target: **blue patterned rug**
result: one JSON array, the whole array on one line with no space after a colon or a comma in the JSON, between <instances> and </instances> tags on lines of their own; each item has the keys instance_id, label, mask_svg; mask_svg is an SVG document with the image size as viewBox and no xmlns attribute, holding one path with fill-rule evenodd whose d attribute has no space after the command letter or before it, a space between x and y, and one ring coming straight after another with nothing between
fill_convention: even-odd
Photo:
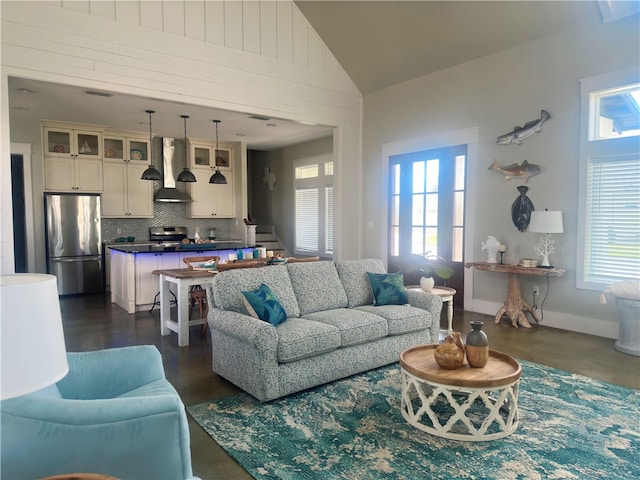
<instances>
[{"instance_id":1,"label":"blue patterned rug","mask_svg":"<svg viewBox=\"0 0 640 480\"><path fill-rule=\"evenodd\" d=\"M408 425L400 413L400 395L401 383L398 363L264 404L244 393L189 407L188 412L236 461L256 479L405 479L573 479L577 480L616 479L640 479L640 392L521 360L523 370L519 398L520 423L515 433L503 439L486 442L462 442L435 437Z\"/></svg>"}]
</instances>

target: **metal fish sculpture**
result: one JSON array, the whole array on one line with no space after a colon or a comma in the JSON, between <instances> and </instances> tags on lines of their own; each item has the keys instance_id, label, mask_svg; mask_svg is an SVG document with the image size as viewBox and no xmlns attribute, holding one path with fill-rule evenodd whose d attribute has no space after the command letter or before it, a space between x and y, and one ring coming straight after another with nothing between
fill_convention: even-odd
<instances>
[{"instance_id":1,"label":"metal fish sculpture","mask_svg":"<svg viewBox=\"0 0 640 480\"><path fill-rule=\"evenodd\" d=\"M520 193L519 197L514 201L511 207L511 214L513 222L520 232L524 232L527 228L530 222L531 214L535 209L533 202L528 198L526 194L529 188L525 186L518 186L517 188Z\"/></svg>"},{"instance_id":2,"label":"metal fish sculpture","mask_svg":"<svg viewBox=\"0 0 640 480\"><path fill-rule=\"evenodd\" d=\"M540 173L540 167L535 164L531 164L525 159L520 166L516 163L503 167L495 160L488 169L499 172L505 175L505 180L509 180L513 178L524 178L526 183L530 177Z\"/></svg>"},{"instance_id":3,"label":"metal fish sculpture","mask_svg":"<svg viewBox=\"0 0 640 480\"><path fill-rule=\"evenodd\" d=\"M513 143L520 145L521 141L531 136L535 133L540 133L542 124L546 121L551 118L549 113L545 110L541 110L540 119L527 122L523 127L515 126L512 132L499 136L496 143L505 145Z\"/></svg>"}]
</instances>

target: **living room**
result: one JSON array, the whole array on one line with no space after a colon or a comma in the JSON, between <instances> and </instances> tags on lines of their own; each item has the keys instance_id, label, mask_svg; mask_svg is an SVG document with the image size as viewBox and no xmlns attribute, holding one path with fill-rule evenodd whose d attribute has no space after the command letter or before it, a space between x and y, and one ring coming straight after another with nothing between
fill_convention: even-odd
<instances>
[{"instance_id":1,"label":"living room","mask_svg":"<svg viewBox=\"0 0 640 480\"><path fill-rule=\"evenodd\" d=\"M563 211L564 233L555 235L556 249L551 261L566 271L563 277L550 279L543 326L605 338L612 344L619 331L614 303L600 304L600 291L576 287L579 263L576 252L582 236L578 229L581 120L580 80L638 68L638 42L637 15L558 32L539 39L363 95L323 44L310 42L324 53L324 61L300 65L295 47L282 45L278 54L293 61L242 51L229 39L227 46L201 42L197 36L179 35L112 17L98 10L82 11L83 5L32 5L27 2L2 2L3 97L7 99L8 76L27 77L174 101L200 102L209 106L272 115L334 127L333 152L336 159L336 196L339 200L336 218L336 256L343 258L387 258L386 211L387 159L410 148L425 150L462 142L469 145L465 253L467 261L482 261L486 256L481 244L492 234L508 247L507 261L535 256L536 233L518 231L510 219L510 207L518 195L516 184L487 169L495 158L502 166L527 160L541 167L541 173L528 180L529 196L537 208ZM501 307L507 288L507 276L466 269L465 276L464 311L493 315ZM496 145L496 137L539 116L541 109L550 111L551 118L537 134L518 145ZM21 142L20 132L2 130L2 158L9 158L9 142ZM11 242L2 241L3 272L11 272ZM619 362L637 373L636 358L622 355ZM144 60L145 68L125 69L131 56ZM286 19L304 23L304 17L292 6ZM3 125L8 125L11 113L3 101ZM2 232L13 231L7 215L3 215ZM202 64L214 81L201 82ZM533 281L523 279L523 291L529 293ZM157 71L172 72L171 78L160 80ZM34 171L34 177L41 186L42 172ZM140 18L138 9L123 14ZM8 170L7 161L2 160L3 178ZM176 350L177 358L192 354ZM112 38L117 38L118 48L112 50ZM3 189L3 205L10 204ZM83 49L89 41L93 49Z\"/></svg>"}]
</instances>

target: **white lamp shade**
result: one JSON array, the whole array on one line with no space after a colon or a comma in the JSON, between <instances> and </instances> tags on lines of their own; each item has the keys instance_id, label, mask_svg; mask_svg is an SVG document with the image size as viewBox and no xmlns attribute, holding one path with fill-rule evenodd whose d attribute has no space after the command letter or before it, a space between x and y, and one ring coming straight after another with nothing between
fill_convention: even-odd
<instances>
[{"instance_id":1,"label":"white lamp shade","mask_svg":"<svg viewBox=\"0 0 640 480\"><path fill-rule=\"evenodd\" d=\"M532 211L529 227L529 231L536 233L563 233L562 211L551 211L545 210L543 211Z\"/></svg>"},{"instance_id":2,"label":"white lamp shade","mask_svg":"<svg viewBox=\"0 0 640 480\"><path fill-rule=\"evenodd\" d=\"M56 279L54 275L34 274L9 274L0 276L0 301L1 349L0 353L1 369L1 382L0 399L7 399L34 392L57 382L68 373L68 368Z\"/></svg>"}]
</instances>

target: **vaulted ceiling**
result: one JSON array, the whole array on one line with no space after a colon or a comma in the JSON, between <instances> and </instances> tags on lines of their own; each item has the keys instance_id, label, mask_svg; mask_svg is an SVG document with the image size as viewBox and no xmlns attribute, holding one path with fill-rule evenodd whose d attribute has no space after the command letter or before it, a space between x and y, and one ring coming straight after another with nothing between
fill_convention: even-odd
<instances>
[{"instance_id":1,"label":"vaulted ceiling","mask_svg":"<svg viewBox=\"0 0 640 480\"><path fill-rule=\"evenodd\" d=\"M411 1L335 1L297 0L295 3L363 94L367 94L393 85L569 29L596 24L603 21L599 6L595 0L570 1L458 1L454 0L442 1L421 0Z\"/></svg>"}]
</instances>

